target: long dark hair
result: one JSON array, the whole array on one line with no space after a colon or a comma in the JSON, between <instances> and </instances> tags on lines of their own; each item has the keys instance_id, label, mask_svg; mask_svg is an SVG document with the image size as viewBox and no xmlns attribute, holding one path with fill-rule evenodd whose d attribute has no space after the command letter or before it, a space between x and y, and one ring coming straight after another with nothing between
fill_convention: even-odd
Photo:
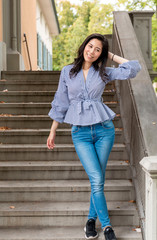
<instances>
[{"instance_id":1,"label":"long dark hair","mask_svg":"<svg viewBox=\"0 0 157 240\"><path fill-rule=\"evenodd\" d=\"M76 76L80 70L81 70L84 59L83 53L84 53L85 46L87 45L89 41L95 38L101 41L102 43L102 52L98 59L94 62L92 63L96 71L99 71L99 74L103 81L106 81L108 78L107 74L105 72L105 68L107 63L108 55L109 46L108 41L105 37L106 36L96 33L89 35L84 41L81 45L78 50L78 53L77 58L75 58L73 63L74 65L70 71L70 79L72 76Z\"/></svg>"}]
</instances>

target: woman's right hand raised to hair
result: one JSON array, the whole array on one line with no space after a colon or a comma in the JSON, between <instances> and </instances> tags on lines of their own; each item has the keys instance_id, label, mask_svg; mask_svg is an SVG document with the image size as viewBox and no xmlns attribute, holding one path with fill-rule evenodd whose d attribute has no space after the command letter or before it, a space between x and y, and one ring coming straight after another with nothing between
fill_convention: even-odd
<instances>
[{"instance_id":1,"label":"woman's right hand raised to hair","mask_svg":"<svg viewBox=\"0 0 157 240\"><path fill-rule=\"evenodd\" d=\"M124 62L128 62L129 60L119 56L110 52L108 52L108 58L113 61L119 64L123 64Z\"/></svg>"}]
</instances>

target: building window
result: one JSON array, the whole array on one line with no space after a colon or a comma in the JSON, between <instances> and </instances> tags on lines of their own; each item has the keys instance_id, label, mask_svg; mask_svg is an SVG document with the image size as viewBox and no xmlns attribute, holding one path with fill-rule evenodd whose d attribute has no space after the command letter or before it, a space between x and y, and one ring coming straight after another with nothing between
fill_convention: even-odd
<instances>
[{"instance_id":1,"label":"building window","mask_svg":"<svg viewBox=\"0 0 157 240\"><path fill-rule=\"evenodd\" d=\"M37 34L37 64L40 69L42 69L42 43L41 38L39 34Z\"/></svg>"},{"instance_id":2,"label":"building window","mask_svg":"<svg viewBox=\"0 0 157 240\"><path fill-rule=\"evenodd\" d=\"M44 69L44 43L42 41L42 69Z\"/></svg>"},{"instance_id":3,"label":"building window","mask_svg":"<svg viewBox=\"0 0 157 240\"><path fill-rule=\"evenodd\" d=\"M40 12L40 23L42 26L42 12Z\"/></svg>"},{"instance_id":4,"label":"building window","mask_svg":"<svg viewBox=\"0 0 157 240\"><path fill-rule=\"evenodd\" d=\"M44 60L44 70L47 70L48 69L47 62L47 51L45 43L44 45L44 49L42 50L44 50L43 54L44 58L43 62Z\"/></svg>"},{"instance_id":5,"label":"building window","mask_svg":"<svg viewBox=\"0 0 157 240\"><path fill-rule=\"evenodd\" d=\"M48 70L52 70L52 54L51 56L50 52L48 52Z\"/></svg>"},{"instance_id":6,"label":"building window","mask_svg":"<svg viewBox=\"0 0 157 240\"><path fill-rule=\"evenodd\" d=\"M37 64L39 69L46 70L52 70L52 55L51 55L43 41L42 42L41 38L39 34L37 34Z\"/></svg>"}]
</instances>

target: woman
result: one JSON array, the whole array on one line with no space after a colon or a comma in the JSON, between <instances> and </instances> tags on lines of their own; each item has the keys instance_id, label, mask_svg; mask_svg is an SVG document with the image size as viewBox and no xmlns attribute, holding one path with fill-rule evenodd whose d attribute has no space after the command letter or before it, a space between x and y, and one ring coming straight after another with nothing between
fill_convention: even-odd
<instances>
[{"instance_id":1,"label":"woman","mask_svg":"<svg viewBox=\"0 0 157 240\"><path fill-rule=\"evenodd\" d=\"M47 145L49 149L53 149L55 146L55 142L56 130L59 124L63 122L69 123L72 127L71 129L72 139L79 158L89 178L91 185L91 194L88 220L85 227L85 235L86 239L93 239L98 237L98 234L95 228L95 222L98 216L100 221L106 240L115 240L116 238L110 222L106 201L104 194L105 171L109 155L113 146L115 135L115 130L112 120L115 116L114 112L104 104L101 98L106 84L111 81L119 79L124 80L135 77L140 68L140 64L135 60L130 61L114 54L108 51L108 41L102 34L93 34L88 36L79 48L77 57L72 64L64 67L61 72L58 89L52 102L52 107L48 115L54 120L47 141ZM117 68L112 68L106 67L106 65L108 58L121 65Z\"/></svg>"}]
</instances>

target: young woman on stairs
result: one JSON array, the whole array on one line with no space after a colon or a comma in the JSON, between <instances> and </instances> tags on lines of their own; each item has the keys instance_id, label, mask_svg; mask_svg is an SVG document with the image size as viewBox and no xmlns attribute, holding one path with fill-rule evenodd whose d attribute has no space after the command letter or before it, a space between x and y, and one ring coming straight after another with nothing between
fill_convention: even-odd
<instances>
[{"instance_id":1,"label":"young woman on stairs","mask_svg":"<svg viewBox=\"0 0 157 240\"><path fill-rule=\"evenodd\" d=\"M113 80L124 80L134 78L141 68L139 63L136 59L130 61L126 59L109 52L108 41L102 34L93 34L88 36L79 48L77 57L72 64L65 66L62 70L57 91L51 105L53 105L48 115L55 121L53 121L49 136L47 140L47 147L52 150L55 146L56 129L58 128L59 123L65 122L70 124L73 143L79 158L90 180L91 188L90 208L89 209L88 220L84 229L86 239L94 239L98 237L98 234L95 228L95 223L98 216L106 240L117 240L109 218L106 200L104 194L105 171L109 156L114 142L115 134L115 129L112 120L116 114L102 102L102 95L106 84ZM120 64L118 68L105 67L108 59Z\"/></svg>"}]
</instances>

